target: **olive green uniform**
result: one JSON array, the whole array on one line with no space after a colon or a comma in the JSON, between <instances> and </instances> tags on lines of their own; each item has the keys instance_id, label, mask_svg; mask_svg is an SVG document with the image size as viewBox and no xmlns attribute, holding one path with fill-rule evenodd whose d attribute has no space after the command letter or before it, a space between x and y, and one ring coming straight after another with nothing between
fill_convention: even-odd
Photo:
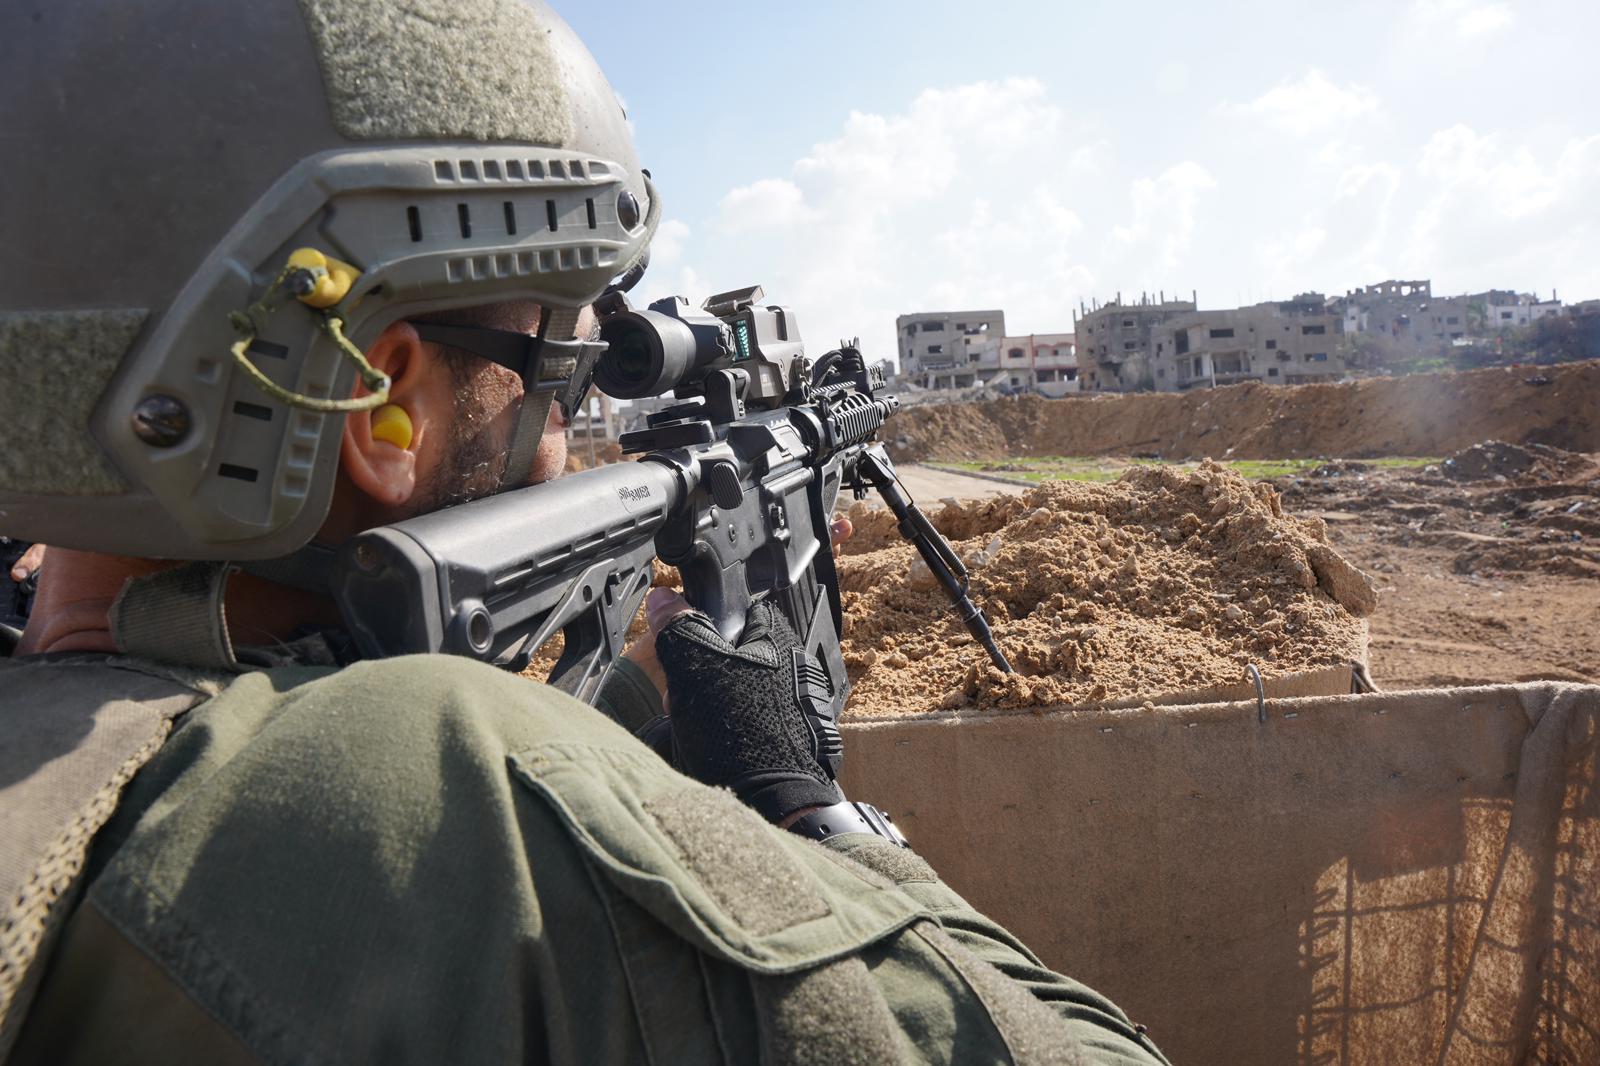
<instances>
[{"instance_id":1,"label":"olive green uniform","mask_svg":"<svg viewBox=\"0 0 1600 1066\"><path fill-rule=\"evenodd\" d=\"M14 1063L631 1062L1162 1062L1159 1053L1111 1002L1046 968L1018 942L972 909L913 854L863 834L815 844L769 826L730 795L683 778L615 722L562 694L470 660L430 655L333 668L291 667L244 674L185 716L95 840L84 900L67 924L10 1060ZM0 719L5 715L7 673L30 665L0 660Z\"/></svg>"}]
</instances>

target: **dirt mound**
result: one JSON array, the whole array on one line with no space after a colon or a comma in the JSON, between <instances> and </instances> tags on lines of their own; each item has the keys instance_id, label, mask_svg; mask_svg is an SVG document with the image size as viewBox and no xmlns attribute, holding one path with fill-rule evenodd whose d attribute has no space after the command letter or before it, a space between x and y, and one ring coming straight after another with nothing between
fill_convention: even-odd
<instances>
[{"instance_id":1,"label":"dirt mound","mask_svg":"<svg viewBox=\"0 0 1600 1066\"><path fill-rule=\"evenodd\" d=\"M1008 676L994 669L955 617L941 591L915 574L914 549L896 541L887 517L859 506L851 513L858 530L840 564L845 616L844 657L856 686L846 716L914 714L954 708L988 713L1104 702L1239 682L1249 662L1271 677L1345 663L1363 656L1364 624L1357 619L1373 609L1376 597L1368 580L1328 546L1323 523L1284 515L1274 489L1250 483L1209 462L1189 472L1154 467L1131 470L1114 484L1059 483L971 505L950 503L932 517L973 569L972 588L1017 672Z\"/></svg>"},{"instance_id":2,"label":"dirt mound","mask_svg":"<svg viewBox=\"0 0 1600 1066\"><path fill-rule=\"evenodd\" d=\"M953 541L963 541L997 532L1011 522L1037 508L1026 503L1034 494L1025 495L1007 494L983 500L967 501L945 500L941 510L929 512L929 518L946 538ZM842 549L846 556L861 555L906 543L891 512L873 501L853 503L847 514L853 525L853 533Z\"/></svg>"},{"instance_id":3,"label":"dirt mound","mask_svg":"<svg viewBox=\"0 0 1600 1066\"><path fill-rule=\"evenodd\" d=\"M1055 400L1020 398L974 404L917 406L903 411L890 423L891 450L898 460L1004 459L1028 455L1148 455L1166 458L1258 458L1425 456L1451 454L1488 438L1524 445L1542 444L1575 451L1600 451L1600 361L1553 366L1531 379L1524 370L1508 368L1297 386L1275 386L1253 383L1180 394L1097 395Z\"/></svg>"},{"instance_id":4,"label":"dirt mound","mask_svg":"<svg viewBox=\"0 0 1600 1066\"><path fill-rule=\"evenodd\" d=\"M1444 476L1456 481L1475 481L1525 479L1554 480L1568 477L1586 462L1582 456L1546 445L1535 444L1526 447L1490 440L1473 445L1444 460L1440 465Z\"/></svg>"}]
</instances>

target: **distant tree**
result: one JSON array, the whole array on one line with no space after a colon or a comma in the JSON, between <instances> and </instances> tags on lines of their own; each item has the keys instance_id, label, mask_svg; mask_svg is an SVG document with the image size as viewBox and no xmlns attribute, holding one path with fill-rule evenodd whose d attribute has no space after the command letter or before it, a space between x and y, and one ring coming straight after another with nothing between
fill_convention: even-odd
<instances>
[{"instance_id":1,"label":"distant tree","mask_svg":"<svg viewBox=\"0 0 1600 1066\"><path fill-rule=\"evenodd\" d=\"M1488 331L1488 311L1487 302L1480 300L1476 300L1469 303L1466 310L1466 331L1469 336L1481 336Z\"/></svg>"},{"instance_id":2,"label":"distant tree","mask_svg":"<svg viewBox=\"0 0 1600 1066\"><path fill-rule=\"evenodd\" d=\"M1565 315L1548 315L1509 332L1503 338L1502 350L1504 361L1549 364L1600 358L1600 315L1569 316Z\"/></svg>"}]
</instances>

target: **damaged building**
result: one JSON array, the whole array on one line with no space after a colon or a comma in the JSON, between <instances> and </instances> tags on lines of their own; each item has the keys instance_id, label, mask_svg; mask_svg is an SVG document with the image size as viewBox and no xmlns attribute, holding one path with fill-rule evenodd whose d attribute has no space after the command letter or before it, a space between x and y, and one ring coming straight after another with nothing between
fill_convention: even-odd
<instances>
[{"instance_id":1,"label":"damaged building","mask_svg":"<svg viewBox=\"0 0 1600 1066\"><path fill-rule=\"evenodd\" d=\"M1007 392L1034 392L1055 398L1079 389L1074 333L1068 332L1006 336L1004 314L1000 310L946 311L901 315L896 319L900 365L897 381L927 390L991 388Z\"/></svg>"},{"instance_id":2,"label":"damaged building","mask_svg":"<svg viewBox=\"0 0 1600 1066\"><path fill-rule=\"evenodd\" d=\"M985 354L989 354L991 369L995 364L999 343L1005 332L1003 311L994 309L951 312L927 312L902 315L896 318L899 355L899 380L925 389L948 389L969 388L977 385Z\"/></svg>"},{"instance_id":3,"label":"damaged building","mask_svg":"<svg viewBox=\"0 0 1600 1066\"><path fill-rule=\"evenodd\" d=\"M1306 383L1337 380L1349 369L1347 354L1340 344L1341 320L1320 293L1305 293L1290 299L1231 309L1198 310L1196 299L1181 301L1143 294L1134 302L1081 307L1077 325L1086 391L1179 391L1256 380L1271 383Z\"/></svg>"},{"instance_id":4,"label":"damaged building","mask_svg":"<svg viewBox=\"0 0 1600 1066\"><path fill-rule=\"evenodd\" d=\"M1167 300L1165 293L1145 294L1126 304L1119 295L1108 304L1081 304L1075 320L1084 391L1183 391L1253 380L1271 384L1300 384L1340 380L1352 372L1443 354L1450 348L1564 312L1557 296L1544 301L1531 294L1499 289L1444 298L1434 297L1430 280L1388 280L1330 298L1315 292L1238 308L1198 310L1197 300Z\"/></svg>"},{"instance_id":5,"label":"damaged building","mask_svg":"<svg viewBox=\"0 0 1600 1066\"><path fill-rule=\"evenodd\" d=\"M1119 392L1147 390L1157 388L1154 362L1158 345L1170 353L1172 345L1166 342L1168 322L1196 311L1196 300L1167 300L1164 294L1142 294L1137 301L1124 304L1120 295L1105 305L1081 305L1074 317L1082 390ZM1162 376L1161 381L1175 381L1176 377Z\"/></svg>"},{"instance_id":6,"label":"damaged building","mask_svg":"<svg viewBox=\"0 0 1600 1066\"><path fill-rule=\"evenodd\" d=\"M1350 291L1330 302L1340 313L1343 333L1351 337L1364 336L1374 362L1438 355L1453 344L1489 336L1503 330L1524 327L1545 316L1562 313L1562 305L1554 292L1548 302L1530 294L1501 289L1447 297L1434 297L1429 279L1389 280Z\"/></svg>"}]
</instances>

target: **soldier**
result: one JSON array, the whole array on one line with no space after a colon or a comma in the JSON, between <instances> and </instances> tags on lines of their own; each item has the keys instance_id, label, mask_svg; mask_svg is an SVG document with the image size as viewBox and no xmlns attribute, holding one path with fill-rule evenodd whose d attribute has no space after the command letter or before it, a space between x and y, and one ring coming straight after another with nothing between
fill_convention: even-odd
<instances>
[{"instance_id":1,"label":"soldier","mask_svg":"<svg viewBox=\"0 0 1600 1066\"><path fill-rule=\"evenodd\" d=\"M798 714L777 670L796 638L759 606L737 649L692 611L661 622L658 648L671 690L674 769L632 735L660 700L643 670L625 663L604 695L613 717L480 662L439 656L356 662L325 590L326 553L354 531L555 475L596 354L585 308L619 277L636 278L661 210L614 95L572 32L540 2L483 0L101 3L8 6L0 30L12 47L0 109L11 153L0 183L6 241L0 253L0 533L52 546L25 634L0 667L0 906L0 1058L10 1062L593 1062L1162 1061L1140 1030L1103 997L1053 972L953 893L911 852L863 821L818 843L783 830L843 801L815 760L790 739Z\"/></svg>"}]
</instances>

